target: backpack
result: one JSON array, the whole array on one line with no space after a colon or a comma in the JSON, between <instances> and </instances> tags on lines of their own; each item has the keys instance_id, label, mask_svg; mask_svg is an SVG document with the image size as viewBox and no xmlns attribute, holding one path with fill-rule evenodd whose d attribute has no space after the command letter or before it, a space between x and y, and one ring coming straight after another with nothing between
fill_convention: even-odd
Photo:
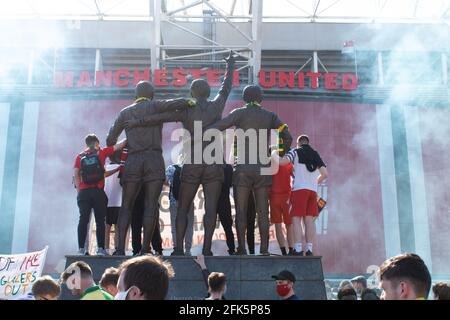
<instances>
[{"instance_id":1,"label":"backpack","mask_svg":"<svg viewBox=\"0 0 450 320\"><path fill-rule=\"evenodd\" d=\"M104 179L104 168L101 162L97 152L87 152L81 154L80 169L81 177L83 184L95 184L99 182Z\"/></svg>"},{"instance_id":2,"label":"backpack","mask_svg":"<svg viewBox=\"0 0 450 320\"><path fill-rule=\"evenodd\" d=\"M178 201L179 195L180 186L181 182L181 166L177 165L174 165L175 169L172 183L170 187L170 191L172 194L174 199Z\"/></svg>"}]
</instances>

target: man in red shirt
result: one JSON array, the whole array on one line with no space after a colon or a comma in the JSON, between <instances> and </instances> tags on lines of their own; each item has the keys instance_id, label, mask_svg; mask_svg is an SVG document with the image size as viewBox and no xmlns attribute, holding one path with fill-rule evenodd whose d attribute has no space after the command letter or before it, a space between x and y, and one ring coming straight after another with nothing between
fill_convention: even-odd
<instances>
[{"instance_id":1,"label":"man in red shirt","mask_svg":"<svg viewBox=\"0 0 450 320\"><path fill-rule=\"evenodd\" d=\"M292 254L293 250L293 233L291 227L291 218L289 212L289 202L291 191L291 178L293 170L292 164L284 166L280 166L278 171L272 178L272 185L270 191L270 223L275 224L276 236L283 256L288 254L287 248L289 248L289 254ZM285 238L282 227L283 221L287 231L287 239Z\"/></svg>"},{"instance_id":2,"label":"man in red shirt","mask_svg":"<svg viewBox=\"0 0 450 320\"><path fill-rule=\"evenodd\" d=\"M95 134L90 134L85 137L86 149L76 156L74 167L74 180L78 195L77 202L80 213L80 217L78 227L78 234L79 254L88 254L84 246L86 238L91 211L93 208L96 224L96 233L98 248L97 255L105 255L105 221L108 199L104 191L105 179L105 172L104 168L106 158L110 156L116 151L126 147L126 139L113 146L105 148L100 148L99 140Z\"/></svg>"}]
</instances>

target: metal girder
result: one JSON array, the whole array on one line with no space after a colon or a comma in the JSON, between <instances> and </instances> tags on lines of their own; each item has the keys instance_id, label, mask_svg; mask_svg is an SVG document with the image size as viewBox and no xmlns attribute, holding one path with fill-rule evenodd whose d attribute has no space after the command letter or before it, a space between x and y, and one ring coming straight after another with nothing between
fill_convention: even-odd
<instances>
[{"instance_id":1,"label":"metal girder","mask_svg":"<svg viewBox=\"0 0 450 320\"><path fill-rule=\"evenodd\" d=\"M100 8L99 3L98 5L98 0L94 0L95 8L96 6L97 15L99 18L101 20L104 14Z\"/></svg>"},{"instance_id":2,"label":"metal girder","mask_svg":"<svg viewBox=\"0 0 450 320\"><path fill-rule=\"evenodd\" d=\"M236 2L238 0L233 0L231 5L230 14L231 15L235 14L234 13Z\"/></svg>"},{"instance_id":3,"label":"metal girder","mask_svg":"<svg viewBox=\"0 0 450 320\"><path fill-rule=\"evenodd\" d=\"M181 11L184 11L188 9L196 6L203 3L203 0L199 0L192 3L181 7L176 9L166 13L168 14L166 15L170 16Z\"/></svg>"},{"instance_id":4,"label":"metal girder","mask_svg":"<svg viewBox=\"0 0 450 320\"><path fill-rule=\"evenodd\" d=\"M245 47L241 45L225 45L221 46L213 45L179 45L169 44L165 44L163 45L159 45L157 46L163 49L213 49L217 49L226 48L236 50L245 50L243 49L251 50L247 47Z\"/></svg>"},{"instance_id":5,"label":"metal girder","mask_svg":"<svg viewBox=\"0 0 450 320\"><path fill-rule=\"evenodd\" d=\"M228 52L230 50L227 46L219 43L215 41L203 36L200 34L193 31L178 24L174 22L169 20L166 20L164 21L178 28L202 39L215 45L217 46L215 48L219 47L224 48L228 48ZM236 54L244 58L248 58L238 52L236 52Z\"/></svg>"},{"instance_id":6,"label":"metal girder","mask_svg":"<svg viewBox=\"0 0 450 320\"><path fill-rule=\"evenodd\" d=\"M160 55L161 35L161 29L160 31L161 23L161 0L150 0L150 15L153 16L151 27L152 34L151 41L151 69L152 73L157 69L159 69L160 63Z\"/></svg>"},{"instance_id":7,"label":"metal girder","mask_svg":"<svg viewBox=\"0 0 450 320\"><path fill-rule=\"evenodd\" d=\"M242 31L232 22L227 18L225 14L222 13L219 9L209 2L209 0L205 0L204 3L205 4L211 8L213 10L229 24L232 28L238 32L245 38L250 42L253 40L249 37Z\"/></svg>"},{"instance_id":8,"label":"metal girder","mask_svg":"<svg viewBox=\"0 0 450 320\"><path fill-rule=\"evenodd\" d=\"M313 69L312 71L315 73L319 72L318 71L318 56L317 51L313 51L313 63L312 68L313 66L312 70Z\"/></svg>"},{"instance_id":9,"label":"metal girder","mask_svg":"<svg viewBox=\"0 0 450 320\"><path fill-rule=\"evenodd\" d=\"M261 48L262 0L250 0L252 11L250 15L246 16L233 16L236 0L231 5L230 15L208 0L201 0L185 5L183 1L180 1L181 8L172 8L171 12L164 13L162 9L161 0L150 0L152 28L151 59L152 70L160 68L162 63L166 61L171 64L179 62L186 61L185 59L211 56L211 60L198 60L198 64L204 66L205 62L216 63L217 59L213 56L219 54L223 54L232 49L239 56L245 59L244 65L239 66L238 71L249 68L249 80L252 82L257 82L261 64ZM243 46L241 38L239 44L222 44L209 34L205 34L194 31L177 22L177 18L185 19L188 18L207 18L203 15L183 15L187 9L200 5L208 6L211 10L213 19L211 23L215 23L214 18L225 22L245 39L249 43ZM161 31L161 23L165 23L192 35L206 42L205 44L199 45L179 45L175 43L167 43L162 36ZM241 18L248 19L251 24L251 35L247 34L238 27L231 19L236 19ZM191 49L189 53L175 56L171 55L169 58L166 53L167 49L177 50Z\"/></svg>"},{"instance_id":10,"label":"metal girder","mask_svg":"<svg viewBox=\"0 0 450 320\"><path fill-rule=\"evenodd\" d=\"M329 72L328 70L319 57L317 51L314 51L312 56L308 58L308 60L295 72L295 76L296 75L300 72L312 61L312 63L311 68L313 72L319 72L319 63L324 70L324 71L328 73Z\"/></svg>"},{"instance_id":11,"label":"metal girder","mask_svg":"<svg viewBox=\"0 0 450 320\"><path fill-rule=\"evenodd\" d=\"M378 51L380 52L377 52L377 57L378 75L378 85L380 86L384 86L384 76L383 65L383 61L382 52Z\"/></svg>"},{"instance_id":12,"label":"metal girder","mask_svg":"<svg viewBox=\"0 0 450 320\"><path fill-rule=\"evenodd\" d=\"M170 16L171 19L191 19L189 18L196 19L203 18L206 16L202 15L177 15L175 14ZM228 20L241 19L241 20L244 19L248 20L252 18L251 17L247 15L224 15Z\"/></svg>"},{"instance_id":13,"label":"metal girder","mask_svg":"<svg viewBox=\"0 0 450 320\"><path fill-rule=\"evenodd\" d=\"M318 14L319 15L321 14L335 5L341 1L342 0L337 0L331 4L327 7L321 10Z\"/></svg>"},{"instance_id":14,"label":"metal girder","mask_svg":"<svg viewBox=\"0 0 450 320\"><path fill-rule=\"evenodd\" d=\"M310 57L295 73L296 76L300 71L304 69L308 63L312 61L313 57Z\"/></svg>"},{"instance_id":15,"label":"metal girder","mask_svg":"<svg viewBox=\"0 0 450 320\"><path fill-rule=\"evenodd\" d=\"M35 0L31 1L26 1L27 9L25 13L18 11L12 15L22 18L28 18L33 17L46 19L48 18L67 19L83 17L80 19L96 17L97 19L122 18L137 18L148 19L151 17L147 13L143 14L137 10L132 13L127 14L123 14L116 9L128 1L132 7L135 1L129 0L105 1L95 0L72 0L77 3L73 11L69 13L59 8L61 1L51 9L58 9L54 12L50 11L40 4L41 0ZM355 22L354 19L365 20L367 17L359 16L352 16L352 1L333 0L324 1L318 0L284 0L280 2L280 7L284 4L289 4L286 8L286 14L282 13L278 16L275 15L263 17L269 19L275 18L280 19L294 19L299 20L304 19L316 21L334 19L345 21ZM441 21L448 23L449 13L449 5L444 1L438 1L410 0L405 3L405 11L410 12L409 16L404 17L403 13L398 17L394 17L390 14L385 16L383 13L394 0L366 0L368 4L373 6L373 10L368 14L372 20L382 17L381 22L385 22L402 20L406 22L435 23ZM204 3L210 0L177 0L180 7L167 12L167 16L173 16L178 13L183 14L188 18L187 14L188 9ZM222 13L229 19L233 19L235 17L234 13L241 9L241 5L246 2L251 3L252 0L229 0L228 2L220 0L220 4L224 3L227 9L221 8ZM334 17L321 15L332 7L336 7L337 4L342 5L342 9L348 9L349 15L338 15ZM433 15L429 18L424 18L421 12L421 8L426 6L433 10ZM299 14L294 16L289 13L294 8L298 10ZM219 1L213 1L212 6L218 6ZM275 0L260 0L261 2L268 1L275 2ZM305 3L312 3L312 6L305 6ZM162 2L162 8L165 9L165 2ZM6 5L0 5L0 10Z\"/></svg>"},{"instance_id":16,"label":"metal girder","mask_svg":"<svg viewBox=\"0 0 450 320\"><path fill-rule=\"evenodd\" d=\"M185 58L198 57L212 55L214 54L225 53L229 52L229 48L225 50L215 51L200 53L185 55L179 56L175 56L168 58L163 59L166 61L171 60L183 59Z\"/></svg>"},{"instance_id":17,"label":"metal girder","mask_svg":"<svg viewBox=\"0 0 450 320\"><path fill-rule=\"evenodd\" d=\"M184 0L180 0L181 5L184 6L186 5ZM187 9L186 9L184 10L183 11L183 15L187 15Z\"/></svg>"},{"instance_id":18,"label":"metal girder","mask_svg":"<svg viewBox=\"0 0 450 320\"><path fill-rule=\"evenodd\" d=\"M320 0L317 0L317 2L313 12L313 16L312 19L314 20L317 16L317 11L319 7L320 3Z\"/></svg>"},{"instance_id":19,"label":"metal girder","mask_svg":"<svg viewBox=\"0 0 450 320\"><path fill-rule=\"evenodd\" d=\"M252 51L253 55L250 64L252 68L252 77L251 81L256 85L259 81L259 74L261 67L261 62L262 40L262 19L263 5L262 1L258 0L252 0L252 6L251 4L252 12Z\"/></svg>"},{"instance_id":20,"label":"metal girder","mask_svg":"<svg viewBox=\"0 0 450 320\"><path fill-rule=\"evenodd\" d=\"M443 85L447 85L448 83L448 64L447 57L446 53L441 53L441 58L442 76L442 81Z\"/></svg>"},{"instance_id":21,"label":"metal girder","mask_svg":"<svg viewBox=\"0 0 450 320\"><path fill-rule=\"evenodd\" d=\"M326 72L328 73L329 72L325 65L324 65L319 57L317 57L318 62L325 71Z\"/></svg>"},{"instance_id":22,"label":"metal girder","mask_svg":"<svg viewBox=\"0 0 450 320\"><path fill-rule=\"evenodd\" d=\"M96 83L97 79L97 71L102 71L103 69L103 65L101 53L101 49L96 49L95 60L95 73L94 80Z\"/></svg>"},{"instance_id":23,"label":"metal girder","mask_svg":"<svg viewBox=\"0 0 450 320\"><path fill-rule=\"evenodd\" d=\"M251 65L247 64L235 70L240 71L248 67L251 67L249 66Z\"/></svg>"},{"instance_id":24,"label":"metal girder","mask_svg":"<svg viewBox=\"0 0 450 320\"><path fill-rule=\"evenodd\" d=\"M310 14L310 13L306 11L302 8L300 7L294 2L290 0L286 0L286 2L287 2L297 9L301 11L307 15L308 17Z\"/></svg>"},{"instance_id":25,"label":"metal girder","mask_svg":"<svg viewBox=\"0 0 450 320\"><path fill-rule=\"evenodd\" d=\"M35 54L34 50L30 50L29 55L28 63L27 78L27 84L30 85L32 84L34 68Z\"/></svg>"}]
</instances>

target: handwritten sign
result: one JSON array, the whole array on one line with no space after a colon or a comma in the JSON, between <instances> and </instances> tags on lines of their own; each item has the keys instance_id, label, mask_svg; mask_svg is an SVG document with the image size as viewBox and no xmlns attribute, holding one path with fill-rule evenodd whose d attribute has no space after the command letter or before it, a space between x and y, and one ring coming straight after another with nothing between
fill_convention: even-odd
<instances>
[{"instance_id":1,"label":"handwritten sign","mask_svg":"<svg viewBox=\"0 0 450 320\"><path fill-rule=\"evenodd\" d=\"M41 276L45 262L48 246L41 251L14 255L4 255L0 254L0 298L11 300L14 300L22 298L28 295L31 291L33 285L37 278Z\"/></svg>"}]
</instances>

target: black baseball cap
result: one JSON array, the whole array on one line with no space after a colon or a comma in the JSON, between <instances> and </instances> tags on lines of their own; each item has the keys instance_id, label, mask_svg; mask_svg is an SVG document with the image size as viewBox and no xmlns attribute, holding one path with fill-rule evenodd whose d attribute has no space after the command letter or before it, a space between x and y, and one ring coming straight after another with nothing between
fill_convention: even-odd
<instances>
[{"instance_id":1,"label":"black baseball cap","mask_svg":"<svg viewBox=\"0 0 450 320\"><path fill-rule=\"evenodd\" d=\"M350 281L353 283L359 283L365 285L363 286L367 286L367 281L365 277L363 276L359 276L352 278Z\"/></svg>"},{"instance_id":2,"label":"black baseball cap","mask_svg":"<svg viewBox=\"0 0 450 320\"><path fill-rule=\"evenodd\" d=\"M294 283L296 280L294 274L287 270L283 270L277 275L273 275L272 278L276 280L288 280Z\"/></svg>"}]
</instances>

